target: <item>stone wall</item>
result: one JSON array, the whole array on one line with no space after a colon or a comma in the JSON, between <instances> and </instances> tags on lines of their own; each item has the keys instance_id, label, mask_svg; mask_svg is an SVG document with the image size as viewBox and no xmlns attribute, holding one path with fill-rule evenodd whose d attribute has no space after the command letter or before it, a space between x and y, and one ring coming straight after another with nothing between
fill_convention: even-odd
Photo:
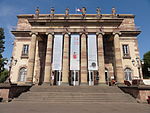
<instances>
[{"instance_id":1,"label":"stone wall","mask_svg":"<svg viewBox=\"0 0 150 113\"><path fill-rule=\"evenodd\" d=\"M150 96L150 86L144 86L146 85L142 86L130 86L132 87L124 86L119 86L120 89L126 93L128 93L134 97L137 101L138 102L143 103L147 103L148 96Z\"/></svg>"},{"instance_id":2,"label":"stone wall","mask_svg":"<svg viewBox=\"0 0 150 113\"><path fill-rule=\"evenodd\" d=\"M0 99L1 97L3 102L8 102L12 100L13 98L17 97L23 92L30 91L28 90L32 87L30 86L21 86L6 84L0 84Z\"/></svg>"}]
</instances>

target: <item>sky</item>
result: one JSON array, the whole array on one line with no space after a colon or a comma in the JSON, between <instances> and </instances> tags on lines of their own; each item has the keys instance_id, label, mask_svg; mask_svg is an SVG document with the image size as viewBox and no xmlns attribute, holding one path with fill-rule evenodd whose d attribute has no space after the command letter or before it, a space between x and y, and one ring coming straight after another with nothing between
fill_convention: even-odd
<instances>
[{"instance_id":1,"label":"sky","mask_svg":"<svg viewBox=\"0 0 150 113\"><path fill-rule=\"evenodd\" d=\"M4 28L6 40L5 38L5 50L3 54L4 57L9 59L11 57L12 53L14 37L11 33L12 28L16 27L17 21L17 17L15 17L19 14L31 14L35 13L36 6L40 8L40 12L41 14L45 14L50 13L50 8L53 7L55 8L55 13L64 13L66 8L70 8L70 13L76 13L75 10L77 8L87 7L87 13L92 14L92 13L96 13L96 8L99 7L101 8L102 14L110 14L111 12L112 7L115 7L117 11L117 14L134 14L135 16L135 23L138 28L142 31L140 35L137 36L139 46L140 56L142 59L144 54L145 53L149 51L150 51L150 4L150 0L0 0L0 27Z\"/></svg>"}]
</instances>

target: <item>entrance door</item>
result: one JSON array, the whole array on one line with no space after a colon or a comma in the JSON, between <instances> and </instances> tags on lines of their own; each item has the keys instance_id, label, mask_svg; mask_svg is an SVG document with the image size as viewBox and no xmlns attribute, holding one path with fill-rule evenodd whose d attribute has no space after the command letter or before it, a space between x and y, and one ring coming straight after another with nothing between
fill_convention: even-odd
<instances>
[{"instance_id":1,"label":"entrance door","mask_svg":"<svg viewBox=\"0 0 150 113\"><path fill-rule=\"evenodd\" d=\"M98 85L99 78L98 71L94 71L92 70L88 72L88 82L89 86Z\"/></svg>"},{"instance_id":2,"label":"entrance door","mask_svg":"<svg viewBox=\"0 0 150 113\"><path fill-rule=\"evenodd\" d=\"M77 86L79 85L79 72L75 70L71 70L70 81L71 82L70 85Z\"/></svg>"},{"instance_id":3,"label":"entrance door","mask_svg":"<svg viewBox=\"0 0 150 113\"><path fill-rule=\"evenodd\" d=\"M94 72L93 71L89 71L88 74L88 80L89 86L93 86L94 84Z\"/></svg>"},{"instance_id":4,"label":"entrance door","mask_svg":"<svg viewBox=\"0 0 150 113\"><path fill-rule=\"evenodd\" d=\"M60 86L62 81L62 72L59 70L55 70L54 73L54 85Z\"/></svg>"},{"instance_id":5,"label":"entrance door","mask_svg":"<svg viewBox=\"0 0 150 113\"><path fill-rule=\"evenodd\" d=\"M109 84L109 76L108 71L109 70L105 69L105 78L106 84L110 85Z\"/></svg>"}]
</instances>

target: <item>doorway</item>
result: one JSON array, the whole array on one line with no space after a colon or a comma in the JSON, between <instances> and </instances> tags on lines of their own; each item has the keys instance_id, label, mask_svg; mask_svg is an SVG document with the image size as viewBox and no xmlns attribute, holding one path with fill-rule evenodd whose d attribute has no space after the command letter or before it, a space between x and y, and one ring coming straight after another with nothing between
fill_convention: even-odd
<instances>
[{"instance_id":1,"label":"doorway","mask_svg":"<svg viewBox=\"0 0 150 113\"><path fill-rule=\"evenodd\" d=\"M69 82L70 80L70 85L74 86L78 86L80 84L80 80L79 71L73 70L71 70L70 72L70 76L69 80L70 78Z\"/></svg>"},{"instance_id":2,"label":"doorway","mask_svg":"<svg viewBox=\"0 0 150 113\"><path fill-rule=\"evenodd\" d=\"M59 70L55 70L54 72L53 70L54 76L54 85L60 86L62 82L62 72Z\"/></svg>"},{"instance_id":3,"label":"doorway","mask_svg":"<svg viewBox=\"0 0 150 113\"><path fill-rule=\"evenodd\" d=\"M107 85L109 85L109 74L108 69L105 68L105 80Z\"/></svg>"},{"instance_id":4,"label":"doorway","mask_svg":"<svg viewBox=\"0 0 150 113\"><path fill-rule=\"evenodd\" d=\"M98 71L94 70L89 70L88 73L88 82L89 86L98 85L99 77Z\"/></svg>"}]
</instances>

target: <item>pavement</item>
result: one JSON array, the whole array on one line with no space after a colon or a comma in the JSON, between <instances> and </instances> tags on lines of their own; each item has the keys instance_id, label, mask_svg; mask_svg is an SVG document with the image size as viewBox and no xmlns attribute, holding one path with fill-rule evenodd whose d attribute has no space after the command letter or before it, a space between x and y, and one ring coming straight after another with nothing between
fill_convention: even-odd
<instances>
[{"instance_id":1,"label":"pavement","mask_svg":"<svg viewBox=\"0 0 150 113\"><path fill-rule=\"evenodd\" d=\"M95 103L52 103L31 103L15 102L12 102L8 103L0 103L0 113L150 113L150 105L148 104L130 103L126 103L116 102L118 103L113 102L109 102Z\"/></svg>"}]
</instances>

